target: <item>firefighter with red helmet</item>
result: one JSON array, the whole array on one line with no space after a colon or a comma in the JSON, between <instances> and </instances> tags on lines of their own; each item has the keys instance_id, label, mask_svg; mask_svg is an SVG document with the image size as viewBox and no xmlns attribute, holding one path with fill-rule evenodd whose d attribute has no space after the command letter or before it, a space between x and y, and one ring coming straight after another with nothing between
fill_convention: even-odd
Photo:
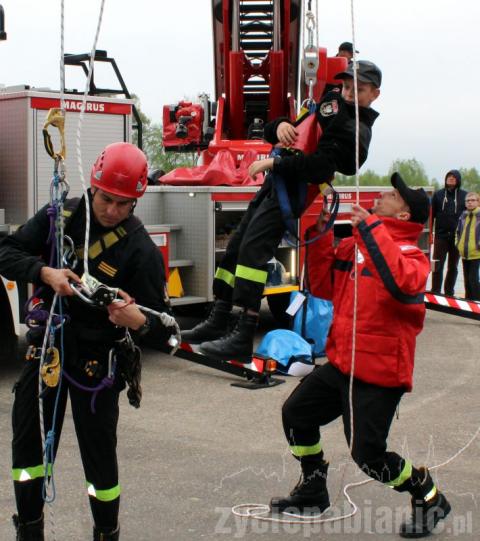
<instances>
[{"instance_id":1,"label":"firefighter with red helmet","mask_svg":"<svg viewBox=\"0 0 480 541\"><path fill-rule=\"evenodd\" d=\"M80 282L84 272L83 253L86 223L85 199L68 199L64 202L65 232L72 240L76 255L69 268L58 269L48 264L49 204L44 207L16 232L0 241L0 273L8 278L43 286L39 293L48 311L54 292L61 297L65 313L62 342L54 344L62 352L63 363L62 378L57 388L45 387L40 396L44 422L44 434L54 434L53 453L46 467L44 460L39 414L39 364L46 325L31 325L27 335L29 349L22 373L16 385L13 412L12 474L18 513L14 518L18 540L43 540L43 489L57 451L67 398L69 394L94 524L94 540L119 540L119 513L120 491L116 451L119 393L128 383L130 403L138 407L141 393L138 374L129 374L129 367L139 363L138 350L133 343L143 334L155 347L164 348L171 333L158 318L143 313L133 301L159 312L169 312L169 305L165 285L165 273L162 257L140 221L133 214L137 199L143 195L147 184L147 161L142 151L128 143L114 143L105 148L92 168L88 202L90 210L89 275L110 288L118 288L122 299L103 309L93 308L75 294L71 284ZM126 336L131 336L130 347L120 350ZM41 319L38 311L27 316L33 321ZM111 353L119 348L113 369ZM102 388L93 397L92 388Z\"/></svg>"}]
</instances>

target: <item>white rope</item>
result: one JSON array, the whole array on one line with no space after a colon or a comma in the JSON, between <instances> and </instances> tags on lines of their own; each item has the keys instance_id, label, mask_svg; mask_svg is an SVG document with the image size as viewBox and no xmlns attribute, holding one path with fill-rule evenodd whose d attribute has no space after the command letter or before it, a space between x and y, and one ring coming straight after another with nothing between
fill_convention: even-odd
<instances>
[{"instance_id":1,"label":"white rope","mask_svg":"<svg viewBox=\"0 0 480 541\"><path fill-rule=\"evenodd\" d=\"M48 319L46 323L46 330L44 336L39 363L38 382L39 396L41 396L43 389L43 381L40 369L43 363L45 357L47 346L47 342L49 337L49 333L55 307L58 297L56 292L52 301ZM39 404L39 409L40 427L42 443L42 449L45 449L45 433L44 422L43 401L40 397ZM45 462L46 459L44 459L45 468L49 467Z\"/></svg>"},{"instance_id":2,"label":"white rope","mask_svg":"<svg viewBox=\"0 0 480 541\"><path fill-rule=\"evenodd\" d=\"M156 316L160 320L164 327L172 327L175 329L175 333L171 336L168 342L172 349L168 354L173 355L177 350L181 344L181 333L180 328L177 322L174 317L165 312L159 312L145 306L137 305L137 306L142 312L146 312Z\"/></svg>"},{"instance_id":3,"label":"white rope","mask_svg":"<svg viewBox=\"0 0 480 541\"><path fill-rule=\"evenodd\" d=\"M349 385L350 432L350 439L349 446L351 455L353 451L354 431L353 400L353 387L355 364L356 336L358 300L358 246L355 242L354 253L354 264L353 268L354 276L354 297L352 327L352 350L351 365ZM351 0L351 15L352 35L353 57L353 72L354 94L355 116L355 169L356 204L359 205L359 171L360 167L359 158L359 115L358 92L357 63L355 49L355 28L354 5L354 0Z\"/></svg>"},{"instance_id":4,"label":"white rope","mask_svg":"<svg viewBox=\"0 0 480 541\"><path fill-rule=\"evenodd\" d=\"M61 28L60 47L60 107L65 113L65 102L64 98L65 90L65 74L64 51L64 0L61 0L61 5L60 24Z\"/></svg>"},{"instance_id":5,"label":"white rope","mask_svg":"<svg viewBox=\"0 0 480 541\"><path fill-rule=\"evenodd\" d=\"M83 95L77 127L76 150L78 168L84 196L85 200L86 218L86 224L84 244L84 273L87 279L89 274L88 261L88 256L90 229L90 209L88 193L83 168L82 159L81 138L83 119L85 111L87 97L93 72L95 54L103 16L105 0L101 0L101 4L95 37L90 55L90 61L85 90Z\"/></svg>"}]
</instances>

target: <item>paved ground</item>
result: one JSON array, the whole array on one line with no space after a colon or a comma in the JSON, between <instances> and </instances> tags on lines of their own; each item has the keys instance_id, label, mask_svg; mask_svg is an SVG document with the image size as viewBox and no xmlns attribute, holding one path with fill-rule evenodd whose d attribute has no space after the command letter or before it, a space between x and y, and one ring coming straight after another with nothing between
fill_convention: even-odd
<instances>
[{"instance_id":1,"label":"paved ground","mask_svg":"<svg viewBox=\"0 0 480 541\"><path fill-rule=\"evenodd\" d=\"M119 434L119 457L123 490L121 509L122 540L131 541L177 541L202 539L279 541L330 536L343 540L400 539L393 533L407 508L409 499L374 482L351 491L360 511L352 520L324 525L281 525L236 519L230 512L231 506L245 502L267 502L271 496L285 494L298 479L298 466L289 455L280 424L280 405L299 380L292 379L273 389L251 391L229 386L235 378L182 360L148 351L144 357L144 395L141 410L133 410L122 395ZM480 425L479 388L480 365L479 352L479 322L429 312L426 328L418 342L415 392L403 399L399 418L392 427L390 445L420 464L439 464L455 454L470 438ZM456 460L435 474L452 505L453 511L436 540L480 540L480 437ZM53 507L56 540L79 541L91 539L89 510L84 488L84 481L70 415L68 415L56 467L57 499ZM1 459L0 494L0 540L14 539L10 519L14 504L9 476L11 387L19 370L19 363L0 366L0 455ZM340 423L333 423L324 430L323 437L326 452L331 462L330 490L337 514L344 510L344 498L338 493L345 483L365 479L350 462ZM47 539L55 539L49 531Z\"/></svg>"}]
</instances>

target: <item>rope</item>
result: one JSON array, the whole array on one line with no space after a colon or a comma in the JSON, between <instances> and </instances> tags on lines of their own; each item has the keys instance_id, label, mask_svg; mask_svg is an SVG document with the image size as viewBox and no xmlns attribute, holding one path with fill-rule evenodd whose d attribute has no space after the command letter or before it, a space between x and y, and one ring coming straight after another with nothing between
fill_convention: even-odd
<instances>
[{"instance_id":1,"label":"rope","mask_svg":"<svg viewBox=\"0 0 480 541\"><path fill-rule=\"evenodd\" d=\"M60 26L61 27L60 48L60 108L65 112L65 102L64 98L65 90L65 74L64 51L64 12L65 14L64 5L64 0L61 0Z\"/></svg>"},{"instance_id":2,"label":"rope","mask_svg":"<svg viewBox=\"0 0 480 541\"><path fill-rule=\"evenodd\" d=\"M72 384L80 390L87 392L93 393L90 406L91 407L91 411L94 415L96 413L95 404L96 398L99 392L105 389L110 388L114 385L114 376L107 375L101 380L100 384L94 387L91 387L81 384L78 382L64 370L63 373L66 379Z\"/></svg>"},{"instance_id":3,"label":"rope","mask_svg":"<svg viewBox=\"0 0 480 541\"><path fill-rule=\"evenodd\" d=\"M90 56L90 61L85 90L82 98L82 102L78 121L76 139L76 151L78 168L82 185L82 188L85 200L86 218L86 224L84 244L84 273L87 280L89 275L88 260L88 254L90 230L90 208L88 195L83 168L82 159L81 137L83 120L86 104L87 97L93 72L95 54L103 16L105 0L101 0L99 16L94 40Z\"/></svg>"},{"instance_id":4,"label":"rope","mask_svg":"<svg viewBox=\"0 0 480 541\"><path fill-rule=\"evenodd\" d=\"M358 246L355 242L354 255L354 295L352 329L352 353L349 386L350 431L350 437L349 448L351 455L353 451L354 431L353 400L353 386L355 363L356 337L358 298ZM356 199L356 204L359 205L359 171L360 167L359 160L359 118L357 64L355 49L355 28L354 5L354 0L351 0L352 46L353 44L353 68L355 119L355 166L356 170L355 175Z\"/></svg>"},{"instance_id":5,"label":"rope","mask_svg":"<svg viewBox=\"0 0 480 541\"><path fill-rule=\"evenodd\" d=\"M54 463L55 428L62 383L62 373L64 353L63 334L63 308L61 298L55 292L46 324L39 363L39 416L42 447L44 451L44 480L42 490L43 499L47 503L53 503L56 495L53 469ZM66 194L63 180L58 173L58 164L60 160L56 160L54 176L52 180L49 215L50 221L50 229L47 242L51 244L49 265L58 268L63 268L62 250L63 246L63 201ZM51 428L45 435L45 423L43 407L43 395L45 391L41 372L41 368L44 362L48 343L50 348L55 348L55 333L60 327L60 372L56 395ZM54 313L58 302L59 314ZM51 463L51 469L48 468Z\"/></svg>"}]
</instances>

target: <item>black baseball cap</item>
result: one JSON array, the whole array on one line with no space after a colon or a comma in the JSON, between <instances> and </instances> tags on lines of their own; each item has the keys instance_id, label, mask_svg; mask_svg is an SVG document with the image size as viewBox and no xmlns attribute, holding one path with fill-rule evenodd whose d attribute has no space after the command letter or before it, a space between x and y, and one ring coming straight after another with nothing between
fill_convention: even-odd
<instances>
[{"instance_id":1,"label":"black baseball cap","mask_svg":"<svg viewBox=\"0 0 480 541\"><path fill-rule=\"evenodd\" d=\"M352 55L353 53L353 44L350 42L344 42L339 45L338 49L339 53L341 51L346 51L351 53ZM354 51L357 53L359 53L358 49Z\"/></svg>"},{"instance_id":2,"label":"black baseball cap","mask_svg":"<svg viewBox=\"0 0 480 541\"><path fill-rule=\"evenodd\" d=\"M416 189L412 189L408 187L398 172L394 172L391 177L391 183L393 187L397 189L403 199L409 207L411 216L410 221L422 224L426 222L429 216L430 206L430 202L428 196L423 188Z\"/></svg>"},{"instance_id":3,"label":"black baseball cap","mask_svg":"<svg viewBox=\"0 0 480 541\"><path fill-rule=\"evenodd\" d=\"M375 87L380 88L382 79L382 71L372 62L364 60L359 60L357 63L357 79L362 82L373 84ZM354 64L352 61L349 65L346 71L338 73L334 78L337 79L354 78Z\"/></svg>"}]
</instances>

